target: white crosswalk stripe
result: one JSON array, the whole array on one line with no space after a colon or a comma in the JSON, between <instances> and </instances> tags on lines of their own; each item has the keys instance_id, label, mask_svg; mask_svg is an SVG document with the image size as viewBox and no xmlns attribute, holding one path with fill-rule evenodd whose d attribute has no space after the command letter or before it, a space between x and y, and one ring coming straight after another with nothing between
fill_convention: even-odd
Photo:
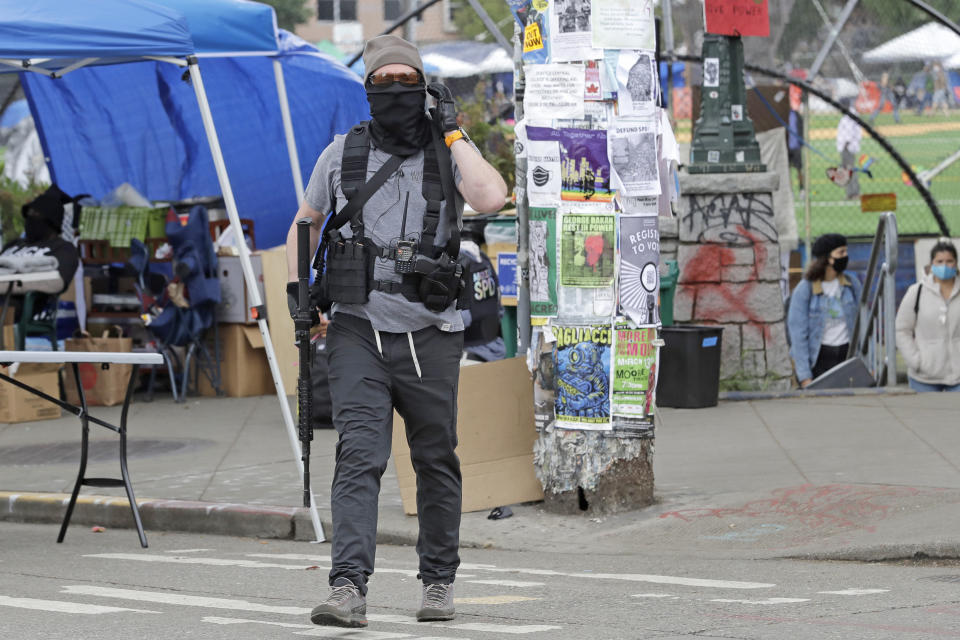
<instances>
[{"instance_id":1,"label":"white crosswalk stripe","mask_svg":"<svg viewBox=\"0 0 960 640\"><path fill-rule=\"evenodd\" d=\"M484 571L498 573L511 573L542 576L571 577L581 579L615 580L732 589L758 589L775 587L775 584L754 582L723 580L642 574L579 573L527 568L502 568L495 565L462 563L459 569L469 571ZM316 555L302 554L246 554L247 557L306 561L318 563L329 563L329 558ZM390 568L386 569L376 568L377 573L395 572L400 570ZM464 578L469 576L459 573L457 578ZM117 554L100 554L99 558Z\"/></svg>"},{"instance_id":2,"label":"white crosswalk stripe","mask_svg":"<svg viewBox=\"0 0 960 640\"><path fill-rule=\"evenodd\" d=\"M594 573L578 573L526 568L501 568L490 565L476 565L464 564L460 567L466 570L480 570L490 572L562 577L595 580L612 580L726 589L762 589L776 587L774 583L767 583L644 574ZM148 554L105 553L101 554L89 554L83 557L145 562L218 566L230 566L246 568L264 569L303 570L303 565L259 561L237 558L229 559L191 556L184 557ZM266 558L277 560L291 560L321 563L329 559L318 556L301 554L245 554L249 557ZM393 573L410 576L416 576L418 571L409 569L386 568L377 568L376 572L382 574ZM472 574L458 574L459 579L474 578ZM321 569L330 567L317 564ZM533 583L528 586L533 586L539 583Z\"/></svg>"},{"instance_id":3,"label":"white crosswalk stripe","mask_svg":"<svg viewBox=\"0 0 960 640\"><path fill-rule=\"evenodd\" d=\"M75 602L15 597L0 595L0 606L23 609L72 614L95 615L111 613L130 612L156 614L161 613L157 611L88 604Z\"/></svg>"},{"instance_id":4,"label":"white crosswalk stripe","mask_svg":"<svg viewBox=\"0 0 960 640\"><path fill-rule=\"evenodd\" d=\"M320 627L310 624L303 624L235 618L228 618L209 616L202 618L202 622L224 625L232 625L245 624L269 626L301 630L294 632L294 635L313 636L318 636L326 638L348 638L352 640L389 640L403 638L412 638L411 634L342 628ZM422 640L420 637L415 640Z\"/></svg>"},{"instance_id":5,"label":"white crosswalk stripe","mask_svg":"<svg viewBox=\"0 0 960 640\"><path fill-rule=\"evenodd\" d=\"M459 567L466 570L480 570L501 573L514 573L543 576L571 577L579 579L602 580L616 580L636 582L643 582L713 588L732 589L761 589L775 587L774 583L767 583L697 578L646 574L626 574L585 572L580 573L524 568L502 568L491 565L476 565L464 563Z\"/></svg>"},{"instance_id":6,"label":"white crosswalk stripe","mask_svg":"<svg viewBox=\"0 0 960 640\"><path fill-rule=\"evenodd\" d=\"M307 608L257 604L248 600L186 595L178 592L148 591L88 585L69 585L62 588L62 593L184 606L301 616L308 616L311 610ZM525 634L558 629L563 627L548 625L527 625L517 624L511 625L487 623L420 623L410 616L376 613L367 615L368 621L426 627L447 628L468 631L479 631L508 634Z\"/></svg>"},{"instance_id":7,"label":"white crosswalk stripe","mask_svg":"<svg viewBox=\"0 0 960 640\"><path fill-rule=\"evenodd\" d=\"M805 602L809 602L810 600L806 598L794 598L773 597L769 598L751 600L747 599L711 599L709 602L746 604L751 605L766 605L789 604Z\"/></svg>"},{"instance_id":8,"label":"white crosswalk stripe","mask_svg":"<svg viewBox=\"0 0 960 640\"><path fill-rule=\"evenodd\" d=\"M474 623L440 622L421 623L410 617L393 614L367 614L368 621L373 622L426 626L437 628L446 628L467 631L490 632L510 634L524 634L563 629L559 626L549 625L508 625L488 623Z\"/></svg>"},{"instance_id":9,"label":"white crosswalk stripe","mask_svg":"<svg viewBox=\"0 0 960 640\"><path fill-rule=\"evenodd\" d=\"M279 569L300 571L305 568L303 564L293 564L270 562L263 562L238 558L229 559L191 556L187 557L168 556L151 554L104 553L100 554L88 554L83 557L118 560L159 563L238 567L256 569ZM313 562L318 568L329 569L329 566L322 566L315 563L329 561L321 557L296 554L247 554L248 557L257 557L287 560L299 560ZM378 568L376 572L382 574L390 573L413 577L418 575L418 570L389 568ZM457 577L472 577L467 574L462 574Z\"/></svg>"},{"instance_id":10,"label":"white crosswalk stripe","mask_svg":"<svg viewBox=\"0 0 960 640\"><path fill-rule=\"evenodd\" d=\"M472 584L478 584L496 586L501 586L518 588L537 587L545 586L545 583L539 582L531 582L507 580L482 580L472 579L463 581Z\"/></svg>"},{"instance_id":11,"label":"white crosswalk stripe","mask_svg":"<svg viewBox=\"0 0 960 640\"><path fill-rule=\"evenodd\" d=\"M102 554L88 554L83 557L128 561L175 564L181 564L268 569L303 570L305 566L282 563L269 563L237 558L230 559L203 557L182 557L147 554L117 553L104 553Z\"/></svg>"},{"instance_id":12,"label":"white crosswalk stripe","mask_svg":"<svg viewBox=\"0 0 960 640\"><path fill-rule=\"evenodd\" d=\"M69 585L62 588L62 593L102 597L134 601L159 603L163 604L233 610L290 615L309 615L311 608L270 605L264 605L246 600L184 595L176 592L146 591L88 585Z\"/></svg>"},{"instance_id":13,"label":"white crosswalk stripe","mask_svg":"<svg viewBox=\"0 0 960 640\"><path fill-rule=\"evenodd\" d=\"M634 573L610 573L462 563L457 585L464 585L458 592L457 605L537 607L550 589L570 580L614 583L645 583L665 586L665 592L651 591L627 595L638 606L642 599L668 601L696 601L731 607L790 607L833 597L869 597L887 593L888 589L859 587L817 591L786 592L775 583L752 581ZM502 619L488 622L481 618L460 616L457 620L448 622L418 623L412 615L370 612L367 619L376 629L338 629L307 624L310 608L262 603L252 600L191 595L179 591L121 588L92 584L64 585L60 593L82 597L235 612L240 615L267 614L267 619L206 615L196 618L209 625L247 625L252 629L272 627L292 634L313 637L361 640L387 640L406 638L413 640L449 640L471 633L506 635L548 634L564 628L553 624L508 624ZM161 553L100 553L83 556L94 561L154 563L263 570L302 571L306 568L330 570L329 556L317 554L278 553L255 553L218 557L214 549L178 549ZM50 600L31 601L1 596L0 606L17 606L69 613L136 613L149 611L138 609ZM385 574L384 580L415 577L418 573L412 561L379 562L376 575ZM725 597L732 591L759 591L756 597ZM526 589L535 589L530 596L520 594Z\"/></svg>"}]
</instances>

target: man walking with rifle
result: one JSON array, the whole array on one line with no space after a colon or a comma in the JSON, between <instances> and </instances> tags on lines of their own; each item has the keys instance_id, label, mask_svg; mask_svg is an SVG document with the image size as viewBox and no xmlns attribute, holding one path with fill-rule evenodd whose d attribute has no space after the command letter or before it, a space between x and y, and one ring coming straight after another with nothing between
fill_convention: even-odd
<instances>
[{"instance_id":1,"label":"man walking with rifle","mask_svg":"<svg viewBox=\"0 0 960 640\"><path fill-rule=\"evenodd\" d=\"M323 297L332 305L327 344L334 425L339 435L331 500L333 527L331 593L310 615L314 624L365 627L367 580L373 574L379 487L391 450L393 409L403 416L417 482L419 576L423 584L418 621L453 619L453 582L458 565L461 477L456 448L456 397L464 330L457 307L463 273L458 263L460 218L464 200L479 212L497 212L505 202L506 185L459 128L452 94L441 84L426 85L420 54L412 44L390 34L369 40L364 50L365 82L372 119L337 137L319 156L296 219L310 219L310 253L322 242L317 259ZM296 295L296 223L287 238L289 294ZM428 118L425 108L427 92L437 101ZM335 213L324 228L327 212Z\"/></svg>"}]
</instances>

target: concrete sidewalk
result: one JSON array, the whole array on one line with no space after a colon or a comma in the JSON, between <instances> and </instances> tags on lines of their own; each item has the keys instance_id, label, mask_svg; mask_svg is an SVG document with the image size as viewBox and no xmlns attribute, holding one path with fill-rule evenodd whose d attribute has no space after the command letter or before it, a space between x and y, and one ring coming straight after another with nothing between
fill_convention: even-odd
<instances>
[{"instance_id":1,"label":"concrete sidewalk","mask_svg":"<svg viewBox=\"0 0 960 640\"><path fill-rule=\"evenodd\" d=\"M545 513L540 505L514 505L514 517L493 522L483 513L464 514L461 534L464 545L577 552L585 547L604 553L678 551L751 557L791 556L869 559L925 553L960 557L960 394L913 394L909 393L723 402L716 408L696 410L660 409L655 458L657 504L647 509L603 518L561 516ZM130 420L129 467L148 537L163 529L247 536L314 539L308 516L299 506L301 495L297 471L275 396L239 399L200 398L179 406L168 400L133 404ZM76 474L79 457L79 422L70 415L58 420L0 426L0 519L59 522ZM84 525L133 526L122 489L86 489L75 513L70 535L83 534ZM382 482L379 537L382 542L415 543L417 519L404 515L392 464ZM313 485L325 530L330 532L329 493L336 433L316 430L312 458ZM118 474L116 437L102 429L95 429L87 475L110 476ZM106 408L93 413L116 421L119 408Z\"/></svg>"}]
</instances>

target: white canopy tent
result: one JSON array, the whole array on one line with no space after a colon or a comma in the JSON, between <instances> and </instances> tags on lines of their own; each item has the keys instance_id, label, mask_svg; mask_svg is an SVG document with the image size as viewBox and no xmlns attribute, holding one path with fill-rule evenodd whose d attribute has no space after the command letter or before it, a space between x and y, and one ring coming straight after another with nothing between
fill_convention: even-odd
<instances>
[{"instance_id":1,"label":"white canopy tent","mask_svg":"<svg viewBox=\"0 0 960 640\"><path fill-rule=\"evenodd\" d=\"M96 4L76 3L71 0L0 0L0 73L33 72L55 79L86 66L153 60L185 68L191 80L231 227L238 238L243 238L239 216L199 65L200 56L273 55L277 53L276 21L271 7L242 0L205 0L194 2L183 0L98 0ZM264 313L258 322L287 433L302 481L304 472L297 435ZM302 201L303 187L281 66L275 59L274 69L284 128L298 201ZM246 243L236 242L251 307L263 306ZM201 49L193 39L191 15L201 19L204 12L214 17L218 27L200 36L208 46ZM325 539L311 489L309 510L318 543ZM269 22L264 22L264 10L269 11Z\"/></svg>"},{"instance_id":2,"label":"white canopy tent","mask_svg":"<svg viewBox=\"0 0 960 640\"><path fill-rule=\"evenodd\" d=\"M909 62L943 61L952 57L960 67L960 35L939 23L931 22L894 38L864 53L862 59L864 63L875 64Z\"/></svg>"},{"instance_id":3,"label":"white canopy tent","mask_svg":"<svg viewBox=\"0 0 960 640\"><path fill-rule=\"evenodd\" d=\"M483 74L512 72L514 68L514 60L497 44L466 41L444 42L421 47L421 56L428 74L432 74L444 78L457 78Z\"/></svg>"}]
</instances>

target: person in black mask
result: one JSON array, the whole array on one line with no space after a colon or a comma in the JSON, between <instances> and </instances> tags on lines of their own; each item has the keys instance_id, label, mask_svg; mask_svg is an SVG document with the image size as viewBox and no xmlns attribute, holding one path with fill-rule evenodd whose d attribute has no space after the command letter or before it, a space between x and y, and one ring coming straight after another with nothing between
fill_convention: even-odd
<instances>
[{"instance_id":1,"label":"person in black mask","mask_svg":"<svg viewBox=\"0 0 960 640\"><path fill-rule=\"evenodd\" d=\"M79 255L75 246L61 237L64 214L63 199L70 200L56 186L52 187L32 201L24 205L21 210L24 220L24 236L6 246L0 254L0 272L11 273L45 271L57 271L59 277L32 283L25 289L18 286L12 291L17 294L29 289L58 295L68 288L79 265Z\"/></svg>"},{"instance_id":2,"label":"person in black mask","mask_svg":"<svg viewBox=\"0 0 960 640\"><path fill-rule=\"evenodd\" d=\"M825 234L814 242L811 252L813 256L803 279L796 287L791 297L788 315L788 326L790 337L790 352L795 364L797 378L801 387L806 387L818 376L846 360L849 346L857 315L862 286L855 274L846 272L848 261L847 239L841 234Z\"/></svg>"},{"instance_id":3,"label":"person in black mask","mask_svg":"<svg viewBox=\"0 0 960 640\"><path fill-rule=\"evenodd\" d=\"M24 237L5 246L0 254L0 274L52 272L53 276L48 279L30 281L25 284L18 282L9 287L5 285L2 293L8 296L7 304L14 309L14 320L19 321L26 308L33 318L48 316L57 296L68 288L79 265L79 255L75 246L61 237L61 231L64 215L64 203L71 199L54 184L41 195L23 206L21 210L24 220ZM32 308L25 304L24 295L28 292L35 292ZM13 349L14 345L3 345L8 349Z\"/></svg>"},{"instance_id":4,"label":"person in black mask","mask_svg":"<svg viewBox=\"0 0 960 640\"><path fill-rule=\"evenodd\" d=\"M329 596L310 613L314 624L366 627L367 578L373 574L379 487L391 453L393 409L403 417L417 480L417 504L420 532L417 548L422 601L416 620L450 620L454 616L453 583L458 565L461 477L456 448L456 402L464 329L456 298L462 289L462 267L457 263L463 201L479 212L492 213L504 206L507 190L504 181L459 128L452 94L441 84L426 85L422 61L414 44L389 34L367 41L363 56L366 72L364 79L372 119L335 138L318 160L287 238L288 290L292 312L296 307L296 220L310 219L311 255L323 234L321 291L332 304L326 342L334 426L339 436L331 498L333 526ZM430 117L425 110L428 92L437 101ZM335 213L323 228L329 212Z\"/></svg>"}]
</instances>

